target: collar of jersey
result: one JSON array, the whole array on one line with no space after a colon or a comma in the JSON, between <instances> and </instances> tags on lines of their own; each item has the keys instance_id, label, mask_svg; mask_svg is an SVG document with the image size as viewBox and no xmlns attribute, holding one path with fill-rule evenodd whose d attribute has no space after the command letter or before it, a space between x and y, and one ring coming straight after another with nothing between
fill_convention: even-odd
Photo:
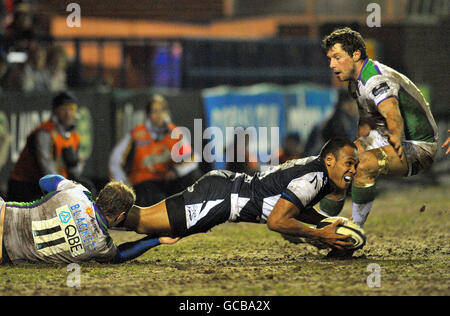
<instances>
[{"instance_id":1,"label":"collar of jersey","mask_svg":"<svg viewBox=\"0 0 450 316\"><path fill-rule=\"evenodd\" d=\"M357 80L362 82L364 86L366 83L362 78L361 76L365 68L366 67L369 60L368 56L364 61L364 62L358 77Z\"/></svg>"},{"instance_id":2,"label":"collar of jersey","mask_svg":"<svg viewBox=\"0 0 450 316\"><path fill-rule=\"evenodd\" d=\"M41 199L30 202L6 202L6 205L10 207L21 208L33 208L41 205L55 195L61 191L52 191L43 196Z\"/></svg>"},{"instance_id":3,"label":"collar of jersey","mask_svg":"<svg viewBox=\"0 0 450 316\"><path fill-rule=\"evenodd\" d=\"M96 204L93 203L97 222L102 230L104 234L108 234L108 230L107 221L106 219L101 213L96 205Z\"/></svg>"},{"instance_id":4,"label":"collar of jersey","mask_svg":"<svg viewBox=\"0 0 450 316\"><path fill-rule=\"evenodd\" d=\"M333 185L329 177L328 170L326 166L325 161L319 156L317 159L323 172L324 176L323 179L327 182L323 184L327 185L328 184Z\"/></svg>"}]
</instances>

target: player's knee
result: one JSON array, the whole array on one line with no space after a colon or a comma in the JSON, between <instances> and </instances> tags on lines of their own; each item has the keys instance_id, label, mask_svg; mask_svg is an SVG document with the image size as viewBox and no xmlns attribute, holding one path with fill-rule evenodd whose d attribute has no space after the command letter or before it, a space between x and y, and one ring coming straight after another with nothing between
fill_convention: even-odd
<instances>
[{"instance_id":1,"label":"player's knee","mask_svg":"<svg viewBox=\"0 0 450 316\"><path fill-rule=\"evenodd\" d=\"M361 144L359 140L357 140L353 143L356 145L358 151L358 155L360 155L364 153L365 151L364 147Z\"/></svg>"},{"instance_id":2,"label":"player's knee","mask_svg":"<svg viewBox=\"0 0 450 316\"><path fill-rule=\"evenodd\" d=\"M270 214L267 220L267 226L270 230L274 231L278 231L279 229L279 221L275 215Z\"/></svg>"},{"instance_id":3,"label":"player's knee","mask_svg":"<svg viewBox=\"0 0 450 316\"><path fill-rule=\"evenodd\" d=\"M365 152L360 155L360 160L357 169L357 175L361 176L365 176L376 177L378 174L378 161L375 155L374 155L370 152Z\"/></svg>"},{"instance_id":4,"label":"player's knee","mask_svg":"<svg viewBox=\"0 0 450 316\"><path fill-rule=\"evenodd\" d=\"M275 221L269 216L268 220L267 221L267 227L271 230L273 231L276 225Z\"/></svg>"}]
</instances>

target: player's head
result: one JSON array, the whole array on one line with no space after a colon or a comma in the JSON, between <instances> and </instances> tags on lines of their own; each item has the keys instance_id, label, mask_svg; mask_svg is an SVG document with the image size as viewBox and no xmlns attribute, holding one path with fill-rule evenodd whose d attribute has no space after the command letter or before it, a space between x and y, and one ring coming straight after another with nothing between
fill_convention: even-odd
<instances>
[{"instance_id":1,"label":"player's head","mask_svg":"<svg viewBox=\"0 0 450 316\"><path fill-rule=\"evenodd\" d=\"M337 77L341 81L347 81L353 79L358 76L356 65L357 63L361 63L368 57L365 44L361 34L347 27L341 28L334 31L323 39L322 43L322 47L329 60L329 65Z\"/></svg>"},{"instance_id":2,"label":"player's head","mask_svg":"<svg viewBox=\"0 0 450 316\"><path fill-rule=\"evenodd\" d=\"M359 161L357 147L353 142L345 138L339 137L329 140L322 148L320 154L321 159L323 160L327 168L330 179L338 188L345 189L350 185L356 173L357 165Z\"/></svg>"},{"instance_id":3,"label":"player's head","mask_svg":"<svg viewBox=\"0 0 450 316\"><path fill-rule=\"evenodd\" d=\"M170 121L170 118L168 106L166 99L161 95L155 95L149 99L146 106L146 112L147 116L156 127L161 127Z\"/></svg>"},{"instance_id":4,"label":"player's head","mask_svg":"<svg viewBox=\"0 0 450 316\"><path fill-rule=\"evenodd\" d=\"M96 204L100 211L106 218L108 222L108 226L112 227L116 226L123 221L136 200L136 196L133 189L121 182L112 181L107 184L99 193L96 199Z\"/></svg>"},{"instance_id":5,"label":"player's head","mask_svg":"<svg viewBox=\"0 0 450 316\"><path fill-rule=\"evenodd\" d=\"M61 92L55 96L52 101L52 112L56 117L60 124L64 126L66 130L73 128L75 124L78 117L77 100L71 93L67 92Z\"/></svg>"}]
</instances>

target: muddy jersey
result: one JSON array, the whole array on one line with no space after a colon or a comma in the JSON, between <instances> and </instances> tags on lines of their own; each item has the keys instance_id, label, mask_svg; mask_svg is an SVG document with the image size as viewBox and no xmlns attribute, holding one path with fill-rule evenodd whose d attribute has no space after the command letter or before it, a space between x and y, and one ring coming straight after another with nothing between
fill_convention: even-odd
<instances>
[{"instance_id":1,"label":"muddy jersey","mask_svg":"<svg viewBox=\"0 0 450 316\"><path fill-rule=\"evenodd\" d=\"M366 59L360 74L356 82L350 82L349 88L353 95L357 100L359 110L360 120L366 120L373 124L372 128L377 130L384 134L387 130L386 120L378 111L378 105L386 99L393 97L398 100L399 108L404 121L404 134L406 140L429 142L437 142L438 137L437 126L430 110L430 107L419 89L405 76L393 69L376 61L370 59Z\"/></svg>"},{"instance_id":2,"label":"muddy jersey","mask_svg":"<svg viewBox=\"0 0 450 316\"><path fill-rule=\"evenodd\" d=\"M275 205L280 198L286 199L302 210L312 207L316 204L326 195L332 192L333 187L329 179L327 170L323 162L320 158L314 156L306 158L290 160L276 167L271 167L267 172L259 173L252 177L245 175L246 179L240 189L238 194L240 199L248 198L248 201L239 213L239 220L250 221L254 216L261 222L266 222Z\"/></svg>"},{"instance_id":3,"label":"muddy jersey","mask_svg":"<svg viewBox=\"0 0 450 316\"><path fill-rule=\"evenodd\" d=\"M298 207L300 211L310 208L317 204L321 199L334 190L334 186L329 178L325 163L318 157L309 157L302 159L290 160L283 164L252 176L242 173L236 173L226 170L214 170L209 172L185 190L166 199L167 211L172 230L174 236L184 237L201 232L205 232L227 221L240 222L266 223L268 218L279 199L286 199Z\"/></svg>"},{"instance_id":4,"label":"muddy jersey","mask_svg":"<svg viewBox=\"0 0 450 316\"><path fill-rule=\"evenodd\" d=\"M58 185L56 190L46 195L40 200L29 203L21 203L7 202L4 224L4 232L3 241L8 255L13 263L24 262L66 263L93 260L101 262L109 262L116 255L117 249L107 231L106 222L91 199L89 191L80 184L64 179Z\"/></svg>"}]
</instances>

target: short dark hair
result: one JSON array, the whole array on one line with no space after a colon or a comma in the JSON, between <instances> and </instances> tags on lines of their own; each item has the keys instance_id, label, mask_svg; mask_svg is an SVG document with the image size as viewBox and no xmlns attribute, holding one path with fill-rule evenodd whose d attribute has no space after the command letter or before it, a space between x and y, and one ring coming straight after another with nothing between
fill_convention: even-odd
<instances>
[{"instance_id":1,"label":"short dark hair","mask_svg":"<svg viewBox=\"0 0 450 316\"><path fill-rule=\"evenodd\" d=\"M322 47L325 54L336 44L341 44L343 50L347 52L351 57L353 54L358 49L361 53L361 59L365 59L368 57L365 43L363 38L359 32L355 31L348 27L344 27L335 30L330 34L325 37L322 42Z\"/></svg>"},{"instance_id":2,"label":"short dark hair","mask_svg":"<svg viewBox=\"0 0 450 316\"><path fill-rule=\"evenodd\" d=\"M71 93L67 91L64 91L59 93L53 98L52 103L52 109L53 111L60 106L67 104L69 104L78 103L78 102L75 96Z\"/></svg>"},{"instance_id":3,"label":"short dark hair","mask_svg":"<svg viewBox=\"0 0 450 316\"><path fill-rule=\"evenodd\" d=\"M128 186L122 182L112 181L107 184L99 193L96 199L95 203L99 209L102 214L106 217L114 217L118 216L122 212L128 213L131 208L136 200L136 196L132 188Z\"/></svg>"},{"instance_id":4,"label":"short dark hair","mask_svg":"<svg viewBox=\"0 0 450 316\"><path fill-rule=\"evenodd\" d=\"M337 158L338 158L338 154L340 149L346 146L349 146L357 150L357 146L350 140L346 138L342 137L335 137L326 142L322 148L320 152L320 156L323 160L329 153L331 153Z\"/></svg>"}]
</instances>

